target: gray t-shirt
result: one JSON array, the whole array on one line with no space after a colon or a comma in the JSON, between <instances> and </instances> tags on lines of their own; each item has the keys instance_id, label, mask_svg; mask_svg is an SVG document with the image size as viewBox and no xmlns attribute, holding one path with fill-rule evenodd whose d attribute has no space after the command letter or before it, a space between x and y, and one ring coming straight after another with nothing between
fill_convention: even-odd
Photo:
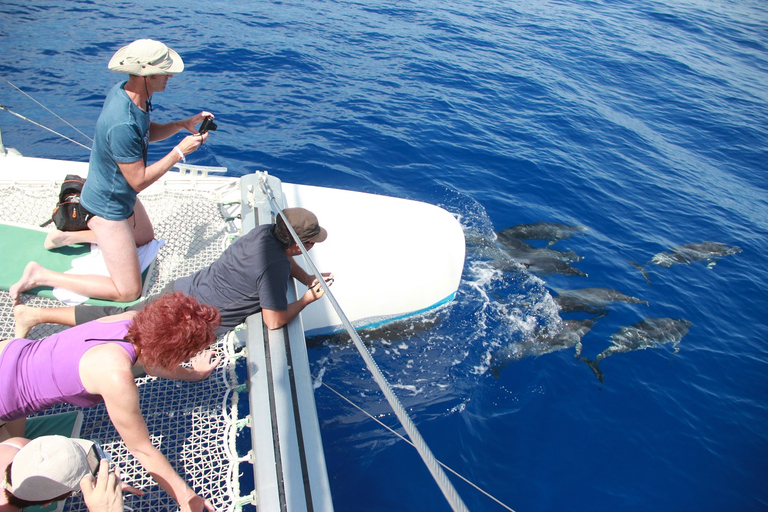
<instances>
[{"instance_id":1,"label":"gray t-shirt","mask_svg":"<svg viewBox=\"0 0 768 512\"><path fill-rule=\"evenodd\" d=\"M229 246L214 263L190 276L178 279L174 284L174 291L180 291L195 297L198 301L218 308L223 321L215 334L219 335L235 327L244 321L246 317L259 311L263 308L278 311L287 311L287 287L290 276L290 262L285 250L273 235L273 224L257 227L241 237Z\"/></svg>"}]
</instances>

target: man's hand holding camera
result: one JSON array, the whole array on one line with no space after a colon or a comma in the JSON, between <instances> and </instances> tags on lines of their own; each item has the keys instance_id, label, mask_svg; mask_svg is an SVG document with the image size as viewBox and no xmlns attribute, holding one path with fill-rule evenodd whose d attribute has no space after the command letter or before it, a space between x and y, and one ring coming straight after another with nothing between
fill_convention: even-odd
<instances>
[{"instance_id":1,"label":"man's hand holding camera","mask_svg":"<svg viewBox=\"0 0 768 512\"><path fill-rule=\"evenodd\" d=\"M90 512L123 512L123 491L142 496L144 492L130 486L123 484L117 474L109 470L109 461L103 458L99 463L99 467L98 474L96 478L89 474L82 479L80 483L83 498Z\"/></svg>"},{"instance_id":2,"label":"man's hand holding camera","mask_svg":"<svg viewBox=\"0 0 768 512\"><path fill-rule=\"evenodd\" d=\"M182 121L184 128L192 134L185 137L176 147L179 152L184 156L188 155L196 150L207 140L209 131L216 131L217 125L213 122L214 116L211 112L204 111ZM197 123L201 123L200 128L196 128Z\"/></svg>"}]
</instances>

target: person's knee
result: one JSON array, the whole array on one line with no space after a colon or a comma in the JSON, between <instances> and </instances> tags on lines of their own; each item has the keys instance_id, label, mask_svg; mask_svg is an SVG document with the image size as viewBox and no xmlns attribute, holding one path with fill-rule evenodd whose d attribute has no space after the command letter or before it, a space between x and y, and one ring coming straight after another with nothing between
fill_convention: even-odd
<instances>
[{"instance_id":1,"label":"person's knee","mask_svg":"<svg viewBox=\"0 0 768 512\"><path fill-rule=\"evenodd\" d=\"M140 290L139 292L131 293L121 293L116 297L115 301L118 302L130 302L135 300L139 298L140 296Z\"/></svg>"},{"instance_id":2,"label":"person's knee","mask_svg":"<svg viewBox=\"0 0 768 512\"><path fill-rule=\"evenodd\" d=\"M118 290L118 295L115 300L121 302L129 302L137 299L141 296L142 287L140 281L139 283L126 286Z\"/></svg>"},{"instance_id":3,"label":"person's knee","mask_svg":"<svg viewBox=\"0 0 768 512\"><path fill-rule=\"evenodd\" d=\"M153 226L150 225L140 230L135 230L133 233L135 242L137 247L142 246L152 241L155 237Z\"/></svg>"}]
</instances>

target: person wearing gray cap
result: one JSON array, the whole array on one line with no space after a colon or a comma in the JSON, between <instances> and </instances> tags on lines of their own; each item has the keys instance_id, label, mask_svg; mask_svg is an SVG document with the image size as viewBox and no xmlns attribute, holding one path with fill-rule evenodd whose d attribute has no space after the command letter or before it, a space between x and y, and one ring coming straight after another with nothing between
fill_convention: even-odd
<instances>
[{"instance_id":1,"label":"person wearing gray cap","mask_svg":"<svg viewBox=\"0 0 768 512\"><path fill-rule=\"evenodd\" d=\"M38 286L60 287L88 297L119 301L131 301L139 297L142 288L141 273L136 247L150 242L154 237L153 226L137 195L195 150L207 139L208 133L198 134L196 124L214 115L204 111L188 118L163 124L150 121L153 94L165 91L169 78L183 71L184 64L179 54L159 41L140 39L118 50L109 62L109 70L129 74L128 79L115 85L108 94L96 126L87 179L81 193L81 205L86 212L87 229L82 231L52 231L46 239L45 247L51 249L76 243L99 243L109 276L64 274L46 269L34 261L27 264L21 279L10 288L10 294L15 303L20 303L20 293ZM192 133L184 138L163 158L149 166L147 159L149 142L167 139L182 130Z\"/></svg>"},{"instance_id":2,"label":"person wearing gray cap","mask_svg":"<svg viewBox=\"0 0 768 512\"><path fill-rule=\"evenodd\" d=\"M84 499L91 512L106 510L122 510L122 490L143 496L143 492L129 486L122 486L118 476L109 470L108 461L99 459L95 445L92 441L49 434L32 440L16 437L0 442L0 480L2 487L0 494L0 512L16 512L22 508L46 504L66 498L79 488L83 490ZM105 503L113 504L120 501L120 508L108 508Z\"/></svg>"},{"instance_id":3,"label":"person wearing gray cap","mask_svg":"<svg viewBox=\"0 0 768 512\"><path fill-rule=\"evenodd\" d=\"M215 262L192 275L180 278L168 285L157 294L129 307L82 305L72 307L42 308L20 305L14 308L16 338L24 338L34 326L41 323L52 323L73 326L106 316L119 314L127 310L139 310L167 292L181 291L195 298L200 302L216 307L221 315L221 324L215 333L218 337L244 322L247 317L260 311L268 328L277 329L291 321L307 306L323 296L323 289L315 277L302 269L292 257L300 255L301 251L280 216L277 223L259 226L239 238L219 256ZM314 213L303 208L286 208L284 213L307 250L327 239L327 232L319 223ZM286 293L290 276L309 288L297 301L287 304ZM333 281L333 273L323 273L324 280L330 285Z\"/></svg>"}]
</instances>

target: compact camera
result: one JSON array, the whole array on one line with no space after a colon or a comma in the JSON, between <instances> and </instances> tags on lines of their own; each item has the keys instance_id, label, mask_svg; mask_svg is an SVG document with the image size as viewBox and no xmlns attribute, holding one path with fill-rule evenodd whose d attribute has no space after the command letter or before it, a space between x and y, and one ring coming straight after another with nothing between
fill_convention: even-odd
<instances>
[{"instance_id":1,"label":"compact camera","mask_svg":"<svg viewBox=\"0 0 768 512\"><path fill-rule=\"evenodd\" d=\"M109 461L111 460L110 454L106 453L98 442L93 442L92 446L86 455L86 459L91 475L95 478L98 473L100 460L105 459Z\"/></svg>"},{"instance_id":2,"label":"compact camera","mask_svg":"<svg viewBox=\"0 0 768 512\"><path fill-rule=\"evenodd\" d=\"M216 122L215 124L212 117L206 117L202 122L199 129L199 133L201 134L205 133L209 131L216 131L217 127Z\"/></svg>"}]
</instances>

